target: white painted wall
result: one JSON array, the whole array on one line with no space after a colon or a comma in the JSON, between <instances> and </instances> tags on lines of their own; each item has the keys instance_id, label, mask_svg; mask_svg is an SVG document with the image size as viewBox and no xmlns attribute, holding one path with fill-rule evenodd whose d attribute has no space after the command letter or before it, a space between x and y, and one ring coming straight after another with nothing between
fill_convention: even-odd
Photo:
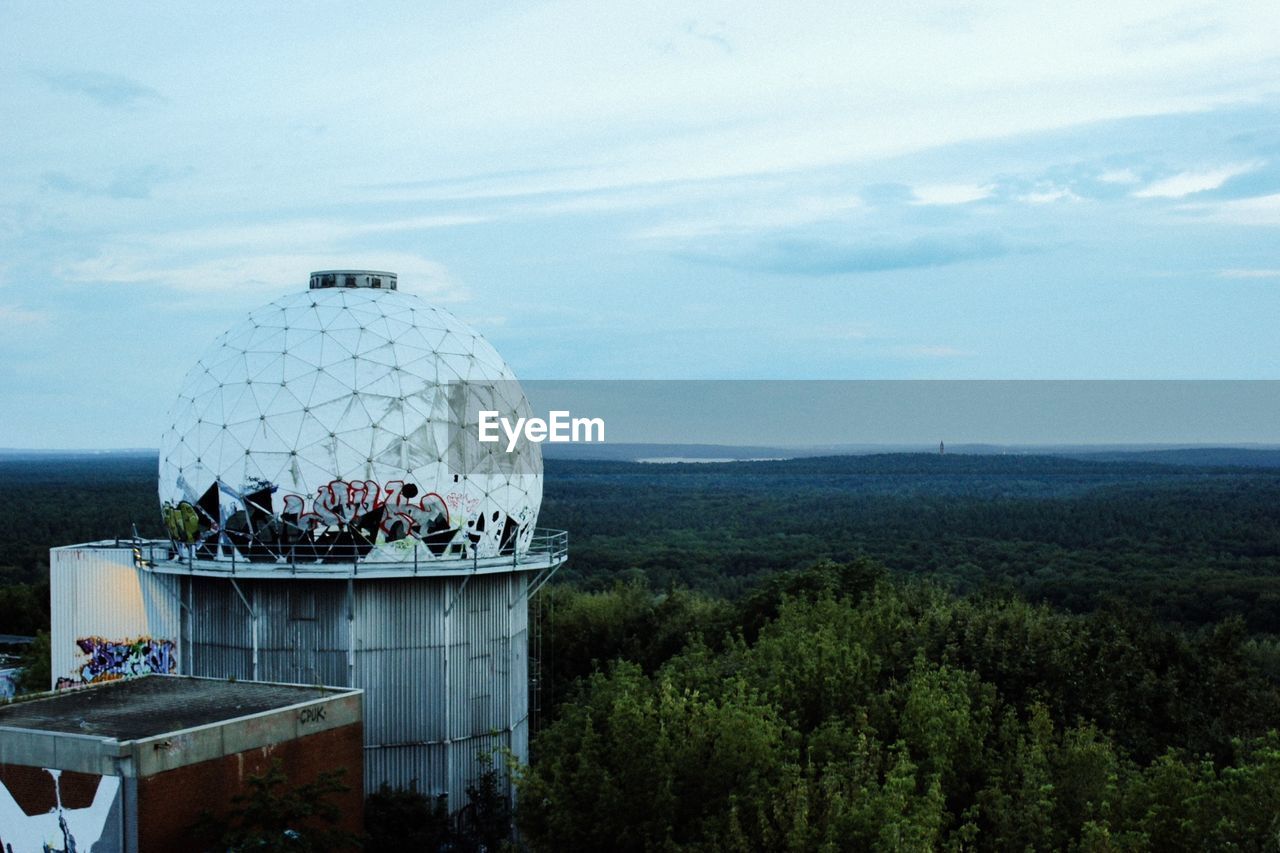
<instances>
[{"instance_id":1,"label":"white painted wall","mask_svg":"<svg viewBox=\"0 0 1280 853\"><path fill-rule=\"evenodd\" d=\"M152 573L135 568L132 549L71 546L50 550L51 622L51 687L56 687L60 677L81 682L91 656L79 648L78 640L95 637L113 643L131 642L143 638L171 641L174 645L174 672L181 672L179 577Z\"/></svg>"}]
</instances>

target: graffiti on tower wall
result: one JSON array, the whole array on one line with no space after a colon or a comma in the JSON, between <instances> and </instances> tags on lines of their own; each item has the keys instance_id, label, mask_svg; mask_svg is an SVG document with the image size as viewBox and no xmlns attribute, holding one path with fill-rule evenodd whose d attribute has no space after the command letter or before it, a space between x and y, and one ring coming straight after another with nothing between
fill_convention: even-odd
<instances>
[{"instance_id":1,"label":"graffiti on tower wall","mask_svg":"<svg viewBox=\"0 0 1280 853\"><path fill-rule=\"evenodd\" d=\"M76 644L88 658L78 669L78 679L59 679L59 687L64 686L68 683L94 683L149 674L166 674L177 672L176 642L168 639L148 637L141 637L131 640L111 640L93 636L76 639Z\"/></svg>"}]
</instances>

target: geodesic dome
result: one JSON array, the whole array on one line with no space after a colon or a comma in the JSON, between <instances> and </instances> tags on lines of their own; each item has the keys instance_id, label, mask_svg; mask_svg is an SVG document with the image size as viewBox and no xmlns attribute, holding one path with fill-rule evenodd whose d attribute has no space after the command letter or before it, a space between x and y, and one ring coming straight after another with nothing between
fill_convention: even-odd
<instances>
[{"instance_id":1,"label":"geodesic dome","mask_svg":"<svg viewBox=\"0 0 1280 853\"><path fill-rule=\"evenodd\" d=\"M521 554L529 547L542 496L541 446L523 440L509 453L505 443L480 443L477 428L480 411L495 411L512 422L529 414L529 405L509 366L479 334L450 314L398 290L395 274L365 271L325 271L311 275L311 289L284 297L254 312L219 338L187 374L161 440L159 492L165 524L174 543L188 557L272 563L451 560Z\"/></svg>"}]
</instances>

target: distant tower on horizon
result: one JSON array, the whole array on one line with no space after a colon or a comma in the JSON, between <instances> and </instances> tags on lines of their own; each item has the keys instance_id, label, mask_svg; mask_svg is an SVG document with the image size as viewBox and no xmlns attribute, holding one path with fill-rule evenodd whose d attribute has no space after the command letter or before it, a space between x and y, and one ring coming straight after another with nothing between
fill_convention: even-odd
<instances>
[{"instance_id":1,"label":"distant tower on horizon","mask_svg":"<svg viewBox=\"0 0 1280 853\"><path fill-rule=\"evenodd\" d=\"M939 455L945 455L945 445L943 441L940 441L939 446Z\"/></svg>"},{"instance_id":2,"label":"distant tower on horizon","mask_svg":"<svg viewBox=\"0 0 1280 853\"><path fill-rule=\"evenodd\" d=\"M160 441L158 506L169 535L161 541L119 540L56 548L51 551L52 669L56 687L150 673L363 688L364 778L367 793L384 784L448 797L449 810L461 809L494 754L508 753L527 763L530 720L529 601L567 558L567 533L536 528L544 486L541 448L524 441L511 452L478 441L478 413L491 409L512 420L531 411L515 375L483 337L452 315L399 290L395 273L369 270L321 270L297 290L254 312L216 341L188 373Z\"/></svg>"}]
</instances>

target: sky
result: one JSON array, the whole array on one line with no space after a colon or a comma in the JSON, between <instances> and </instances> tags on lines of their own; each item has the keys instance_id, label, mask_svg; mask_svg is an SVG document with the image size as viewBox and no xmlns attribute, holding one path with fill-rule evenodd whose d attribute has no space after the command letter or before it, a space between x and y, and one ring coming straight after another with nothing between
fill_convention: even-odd
<instances>
[{"instance_id":1,"label":"sky","mask_svg":"<svg viewBox=\"0 0 1280 853\"><path fill-rule=\"evenodd\" d=\"M184 374L213 339L255 307L303 287L312 269L365 267L398 271L401 288L449 309L481 331L524 379L1280 379L1280 20L1272 2L704 3L668 2L191 4L5 4L0 44L0 447L153 447Z\"/></svg>"}]
</instances>

